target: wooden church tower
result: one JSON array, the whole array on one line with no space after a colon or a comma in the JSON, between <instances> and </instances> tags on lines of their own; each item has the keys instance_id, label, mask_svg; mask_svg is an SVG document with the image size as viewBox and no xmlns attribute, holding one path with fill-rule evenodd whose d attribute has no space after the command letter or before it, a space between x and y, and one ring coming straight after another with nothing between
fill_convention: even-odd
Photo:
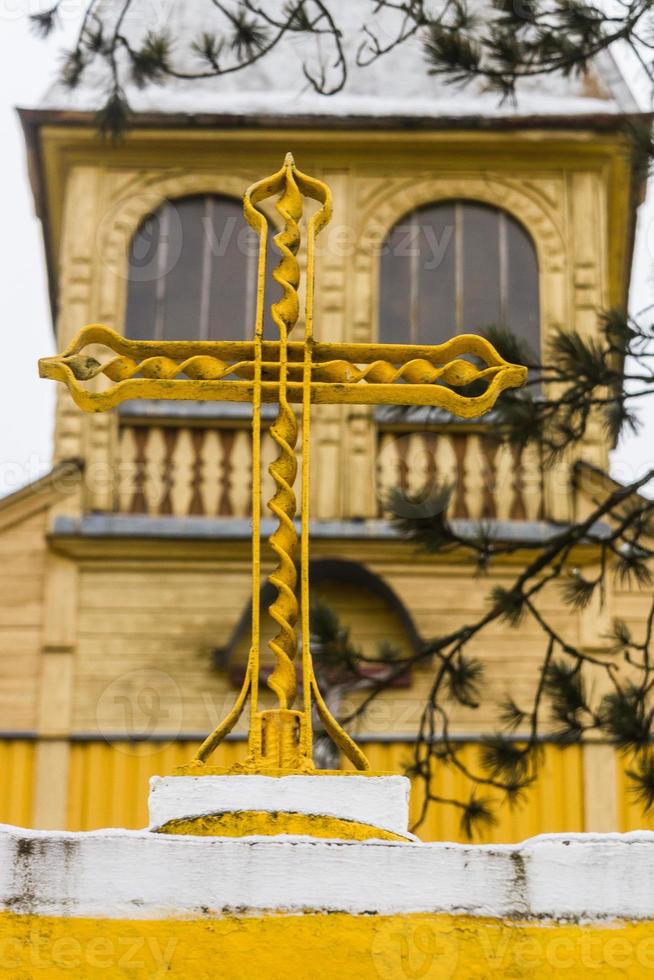
<instances>
[{"instance_id":1,"label":"wooden church tower","mask_svg":"<svg viewBox=\"0 0 654 980\"><path fill-rule=\"evenodd\" d=\"M179 83L129 93L137 115L127 137L115 146L99 139L94 120L97 90L92 83L69 94L55 85L38 108L21 109L33 190L46 244L57 345L61 350L83 324L99 321L131 339L250 339L257 251L242 215L241 195L256 178L275 171L289 148L302 170L330 183L336 208L317 260L315 334L320 341L430 344L495 323L505 323L539 350L559 323L593 334L599 309L626 304L636 211L642 188L623 125L638 109L610 58L582 82L541 81L509 107L482 93L455 94L416 66L384 64L354 73L345 92L328 98L302 91L301 67L275 53L251 74L206 83ZM0 591L0 821L31 826L77 829L144 825L147 778L184 762L229 707L244 670L250 597L250 418L247 405L128 402L110 414L84 416L64 391L58 393L52 473L0 502L3 587ZM546 535L548 521L566 521L588 506L583 493L570 490L570 461L546 472L536 451L515 452L491 439L492 420L464 424L432 410L391 411L368 406L326 405L317 407L313 428L312 575L315 591L336 611L357 644L371 656L385 642L408 654L427 639L478 615L490 586L512 573L499 567L481 584L461 557L420 555L384 521L384 495L397 485L409 495L444 482L454 484L449 513L463 531L484 517L499 537ZM547 744L542 778L522 809L504 814L486 840L517 840L545 830L628 830L643 821L628 799L620 760L602 743L559 749ZM493 729L493 706L510 688L518 700L532 689L542 641L536 632L498 627L484 634L477 650L487 663L487 698L478 711L457 709L452 730L473 763L481 736ZM357 737L377 770L398 772L408 759L431 676L429 663L413 667L379 698L358 726ZM586 649L598 650L613 607L622 603L636 623L645 616L637 596L617 592L603 609L579 613L573 626ZM458 815L438 807L421 830L426 838L457 839ZM598 429L580 450L584 463L607 470L610 445ZM189 5L176 4L168 16L175 36L198 33ZM458 775L446 769L439 776L444 796L463 792ZM244 743L239 730L221 749L226 764L238 758ZM264 431L263 456L271 459L272 441ZM365 688L343 694L355 706Z\"/></svg>"}]
</instances>

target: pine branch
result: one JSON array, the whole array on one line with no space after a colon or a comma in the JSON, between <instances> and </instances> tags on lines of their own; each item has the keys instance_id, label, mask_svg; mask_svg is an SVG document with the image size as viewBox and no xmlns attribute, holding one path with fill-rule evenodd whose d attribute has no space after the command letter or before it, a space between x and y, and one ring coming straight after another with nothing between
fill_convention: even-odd
<instances>
[{"instance_id":1,"label":"pine branch","mask_svg":"<svg viewBox=\"0 0 654 980\"><path fill-rule=\"evenodd\" d=\"M631 792L636 801L642 808L644 814L649 816L654 808L654 753L649 749L638 758L634 768L626 770L626 774L633 784Z\"/></svg>"},{"instance_id":2,"label":"pine branch","mask_svg":"<svg viewBox=\"0 0 654 980\"><path fill-rule=\"evenodd\" d=\"M462 832L467 838L472 839L477 834L481 835L484 829L494 826L497 822L497 818L488 799L472 796L462 809L461 820L460 824Z\"/></svg>"},{"instance_id":3,"label":"pine branch","mask_svg":"<svg viewBox=\"0 0 654 980\"><path fill-rule=\"evenodd\" d=\"M37 37L44 38L48 38L59 25L59 10L60 4L58 1L50 8L29 15L30 26L33 32Z\"/></svg>"},{"instance_id":4,"label":"pine branch","mask_svg":"<svg viewBox=\"0 0 654 980\"><path fill-rule=\"evenodd\" d=\"M652 709L648 707L642 686L627 682L623 689L609 693L602 700L599 710L601 728L611 739L618 748L625 750L639 750L646 749L652 741Z\"/></svg>"},{"instance_id":5,"label":"pine branch","mask_svg":"<svg viewBox=\"0 0 654 980\"><path fill-rule=\"evenodd\" d=\"M584 578L578 570L574 569L563 583L561 589L562 598L566 605L572 606L576 610L584 610L590 605L599 584L599 580L590 581Z\"/></svg>"},{"instance_id":6,"label":"pine branch","mask_svg":"<svg viewBox=\"0 0 654 980\"><path fill-rule=\"evenodd\" d=\"M132 77L137 86L141 88L151 82L162 84L170 70L170 61L172 48L171 41L166 33L159 33L149 32L139 49L131 53Z\"/></svg>"},{"instance_id":7,"label":"pine branch","mask_svg":"<svg viewBox=\"0 0 654 980\"><path fill-rule=\"evenodd\" d=\"M479 659L470 657L460 651L448 665L447 684L450 698L460 704L473 708L478 707L481 697L481 684L483 680L485 668L483 663Z\"/></svg>"}]
</instances>

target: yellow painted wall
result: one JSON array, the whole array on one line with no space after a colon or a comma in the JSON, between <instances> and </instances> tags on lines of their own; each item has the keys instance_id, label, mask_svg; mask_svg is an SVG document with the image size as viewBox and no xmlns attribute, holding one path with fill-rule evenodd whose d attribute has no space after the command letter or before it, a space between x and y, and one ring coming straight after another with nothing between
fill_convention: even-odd
<instances>
[{"instance_id":1,"label":"yellow painted wall","mask_svg":"<svg viewBox=\"0 0 654 980\"><path fill-rule=\"evenodd\" d=\"M153 775L166 775L190 759L199 746L200 741L109 743L100 740L69 742L67 782L65 819L51 826L72 830L88 830L111 826L137 829L147 825L148 780ZM511 808L500 800L498 824L486 829L480 839L485 842L515 842L540 833L595 830L587 812L583 747L575 745L562 750L547 744L539 779L521 804ZM0 822L27 827L34 826L35 762L38 745L33 739L0 739ZM644 813L635 799L626 772L630 763L618 753L614 753L615 786L611 786L611 771L606 771L602 788L609 808L613 796L616 818L608 828L622 832L654 828L654 815ZM417 834L425 840L463 840L455 808L433 804ZM412 747L406 743L365 742L364 747L376 772L402 772L411 761ZM465 799L469 791L463 776L450 766L437 768L432 790L442 796ZM243 758L246 745L241 741L230 741L221 746L215 758L218 765L228 767ZM411 821L418 819L422 803L422 784L415 783L411 797ZM475 768L479 744L469 743L461 748L461 761ZM484 794L493 800L498 798L492 790ZM602 810L602 800L594 801Z\"/></svg>"},{"instance_id":2,"label":"yellow painted wall","mask_svg":"<svg viewBox=\"0 0 654 980\"><path fill-rule=\"evenodd\" d=\"M584 831L584 806L582 748L575 746L561 750L549 744L545 748L541 773L538 781L522 803L512 808L502 801L497 791L481 789L478 794L498 803L498 824L485 829L479 840L489 843L502 842L516 842L543 832ZM416 831L423 840L466 840L460 829L458 812L455 807L432 804L428 810L424 822ZM365 748L373 768L378 771L401 772L412 762L411 746L406 744L368 743ZM436 765L432 791L439 796L466 801L470 794L470 785L462 773L454 768ZM412 788L410 807L410 821L417 821L421 812L424 797L423 784L417 781ZM461 761L474 771L479 771L478 762L479 745L473 743L464 745L461 752Z\"/></svg>"},{"instance_id":3,"label":"yellow painted wall","mask_svg":"<svg viewBox=\"0 0 654 980\"><path fill-rule=\"evenodd\" d=\"M35 726L38 691L39 656L41 650L45 575L47 511L42 508L0 531L0 729L30 730Z\"/></svg>"},{"instance_id":4,"label":"yellow painted wall","mask_svg":"<svg viewBox=\"0 0 654 980\"><path fill-rule=\"evenodd\" d=\"M136 829L147 825L147 796L149 776L168 774L191 758L201 743L192 741L176 742L109 743L99 742L72 742L70 753L67 830L86 830L115 826ZM497 803L498 823L484 830L480 840L487 843L516 842L541 833L578 832L587 829L584 796L584 759L582 746L571 746L564 749L548 744L545 748L539 779L522 802L511 808L492 790L482 794ZM15 787L23 785L21 809L15 801L2 812L18 815L7 822L30 826L29 785L32 750L30 743L0 742L0 759L9 759L14 768L2 769L0 793L4 787L5 800L13 799ZM625 773L628 763L616 752L616 795L618 814L617 830L654 829L654 817L645 815L635 802ZM456 808L432 804L417 834L425 840L464 840ZM364 747L375 772L401 773L412 761L412 746L407 743L366 742ZM433 791L447 798L466 799L470 786L462 774L451 767L436 768ZM215 757L216 764L227 768L242 759L245 753L245 742L231 741L221 745ZM423 801L422 783L417 782L412 789L410 815L411 822L418 820ZM462 748L460 760L473 769L477 768L479 745L467 742Z\"/></svg>"},{"instance_id":5,"label":"yellow painted wall","mask_svg":"<svg viewBox=\"0 0 654 980\"><path fill-rule=\"evenodd\" d=\"M651 977L654 966L654 939L651 922L616 922L586 925L478 918L462 915L413 914L388 916L333 914L246 916L185 920L135 921L1 914L0 919L0 978L8 980L25 977L34 980L97 980L98 976L110 980L167 978L171 980L275 980L288 975L300 980L477 980L529 977L533 980L562 976L577 980Z\"/></svg>"}]
</instances>

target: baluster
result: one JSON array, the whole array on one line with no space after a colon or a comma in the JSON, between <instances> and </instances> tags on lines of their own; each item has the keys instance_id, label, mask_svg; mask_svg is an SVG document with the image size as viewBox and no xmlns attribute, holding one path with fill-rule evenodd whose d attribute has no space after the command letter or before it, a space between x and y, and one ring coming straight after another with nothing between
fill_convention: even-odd
<instances>
[{"instance_id":1,"label":"baluster","mask_svg":"<svg viewBox=\"0 0 654 980\"><path fill-rule=\"evenodd\" d=\"M219 512L222 483L224 476L224 464L222 443L218 432L214 429L206 429L200 455L200 475L199 479L203 513L208 516L217 516Z\"/></svg>"},{"instance_id":2,"label":"baluster","mask_svg":"<svg viewBox=\"0 0 654 980\"><path fill-rule=\"evenodd\" d=\"M251 438L250 433L244 430L239 430L234 435L234 439L230 456L230 495L231 513L235 516L247 516L251 510L251 483L252 461Z\"/></svg>"},{"instance_id":3,"label":"baluster","mask_svg":"<svg viewBox=\"0 0 654 980\"><path fill-rule=\"evenodd\" d=\"M120 428L119 437L119 462L117 480L117 496L118 510L123 513L132 512L136 494L137 486L139 482L138 449L133 429L130 425Z\"/></svg>"},{"instance_id":4,"label":"baluster","mask_svg":"<svg viewBox=\"0 0 654 980\"><path fill-rule=\"evenodd\" d=\"M468 516L474 520L480 520L484 515L484 492L485 486L484 473L487 463L481 447L481 440L477 434L469 434L466 439L466 450L463 465L465 488L465 503Z\"/></svg>"},{"instance_id":5,"label":"baluster","mask_svg":"<svg viewBox=\"0 0 654 980\"><path fill-rule=\"evenodd\" d=\"M231 489L231 457L234 439L234 430L228 429L222 429L217 432L220 443L222 464L222 480L220 486L220 494L218 512L219 516L232 516Z\"/></svg>"},{"instance_id":6,"label":"baluster","mask_svg":"<svg viewBox=\"0 0 654 980\"><path fill-rule=\"evenodd\" d=\"M496 517L500 520L508 520L511 516L515 494L514 485L514 459L512 449L509 445L503 442L498 447L495 457L495 466L494 497Z\"/></svg>"},{"instance_id":7,"label":"baluster","mask_svg":"<svg viewBox=\"0 0 654 980\"><path fill-rule=\"evenodd\" d=\"M153 427L149 429L145 443L142 480L146 509L149 514L155 515L161 512L161 507L166 489L166 459L167 455L166 446L163 430L159 427Z\"/></svg>"},{"instance_id":8,"label":"baluster","mask_svg":"<svg viewBox=\"0 0 654 980\"><path fill-rule=\"evenodd\" d=\"M188 516L193 495L193 482L195 454L191 432L186 428L181 428L177 430L174 448L171 457L171 478L170 497L171 511L176 516Z\"/></svg>"},{"instance_id":9,"label":"baluster","mask_svg":"<svg viewBox=\"0 0 654 980\"><path fill-rule=\"evenodd\" d=\"M539 520L542 516L543 493L542 488L542 468L539 447L531 443L523 449L521 462L522 476L522 488L523 504L527 520Z\"/></svg>"},{"instance_id":10,"label":"baluster","mask_svg":"<svg viewBox=\"0 0 654 980\"><path fill-rule=\"evenodd\" d=\"M498 446L497 441L491 436L483 434L480 438L480 445L483 464L481 473L483 489L483 501L482 518L496 518L496 481L497 477L495 464Z\"/></svg>"},{"instance_id":11,"label":"baluster","mask_svg":"<svg viewBox=\"0 0 654 980\"><path fill-rule=\"evenodd\" d=\"M466 501L466 482L465 459L467 448L467 436L460 433L454 433L450 436L456 459L456 487L452 497L450 512L450 516L465 518L469 517Z\"/></svg>"},{"instance_id":12,"label":"baluster","mask_svg":"<svg viewBox=\"0 0 654 980\"><path fill-rule=\"evenodd\" d=\"M205 514L204 502L201 487L203 451L204 443L207 430L199 428L192 428L190 432L193 457L191 471L191 498L188 510L189 515L201 516Z\"/></svg>"},{"instance_id":13,"label":"baluster","mask_svg":"<svg viewBox=\"0 0 654 980\"><path fill-rule=\"evenodd\" d=\"M432 487L434 482L435 466L434 455L427 444L424 433L413 433L408 438L408 442L406 458L407 476L407 488L408 494L419 499L428 494Z\"/></svg>"},{"instance_id":14,"label":"baluster","mask_svg":"<svg viewBox=\"0 0 654 980\"><path fill-rule=\"evenodd\" d=\"M395 433L381 433L378 443L378 452L376 464L376 487L380 513L384 511L384 501L391 490L402 485L402 460L399 452L398 439Z\"/></svg>"},{"instance_id":15,"label":"baluster","mask_svg":"<svg viewBox=\"0 0 654 980\"><path fill-rule=\"evenodd\" d=\"M456 487L458 479L457 464L457 459L451 437L446 433L440 433L437 437L435 458L436 462L436 479L439 486L447 485ZM453 493L448 511L452 517L451 511L456 498L456 493Z\"/></svg>"}]
</instances>

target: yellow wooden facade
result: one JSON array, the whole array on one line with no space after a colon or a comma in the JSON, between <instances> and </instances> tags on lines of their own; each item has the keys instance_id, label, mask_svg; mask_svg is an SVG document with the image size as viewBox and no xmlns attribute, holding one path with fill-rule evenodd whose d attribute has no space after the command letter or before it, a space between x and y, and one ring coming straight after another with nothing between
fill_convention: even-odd
<instances>
[{"instance_id":1,"label":"yellow wooden facade","mask_svg":"<svg viewBox=\"0 0 654 980\"><path fill-rule=\"evenodd\" d=\"M248 536L250 445L246 421L183 416L82 415L64 390L57 400L55 468L50 476L0 503L0 699L1 713L0 820L33 827L144 826L147 780L188 760L231 703L244 643L233 636L250 598L250 554ZM625 301L638 187L629 142L618 127L406 131L152 127L134 129L117 147L101 142L91 126L24 115L54 282L59 350L83 324L95 320L122 332L125 313L128 243L143 219L164 201L205 192L238 198L255 178L274 169L289 148L301 169L330 182L336 211L318 262L315 333L319 340L368 343L377 339L380 245L391 227L411 210L431 202L465 198L503 208L533 237L539 262L542 341L558 323L592 334L599 309ZM483 424L402 426L381 423L369 406L325 405L315 409L313 515L328 531L314 534L312 559L358 562L393 590L421 638L435 635L480 613L491 585L509 580L513 567L500 565L481 581L459 555L434 559L399 541L359 530L380 518L383 490L393 484L401 458L412 490L423 482L425 450L432 454L436 473L456 476L455 515L504 521L572 518L588 507L585 496L570 490L569 462L546 472L532 449L519 457L506 447L488 448ZM631 802L621 760L603 743L560 749L547 745L542 778L522 809L504 810L484 839L512 841L549 830L625 830L648 825ZM486 701L478 711L456 709L452 728L474 765L480 736L493 729L493 703L511 689L519 703L530 695L543 643L539 630L527 623L518 631L492 625L474 648L487 664ZM355 732L376 771L402 771L430 678L429 666L414 668L406 685L383 694ZM325 597L369 653L384 639L407 651L411 642L399 610L363 587L324 585ZM572 616L555 589L543 597L552 620L590 651L603 648L603 632L618 608L637 631L646 614L646 597L614 591L604 607ZM438 808L431 812L421 832L427 839L461 839L456 812ZM606 469L610 445L598 428L580 451L586 462ZM240 729L215 761L226 765L240 758L244 745ZM455 774L445 769L437 775L447 797L463 790ZM220 671L212 663L212 651L231 645L232 662ZM216 485L224 481L222 512L217 506ZM578 562L592 564L595 556L580 550ZM419 811L419 787L411 806Z\"/></svg>"}]
</instances>

